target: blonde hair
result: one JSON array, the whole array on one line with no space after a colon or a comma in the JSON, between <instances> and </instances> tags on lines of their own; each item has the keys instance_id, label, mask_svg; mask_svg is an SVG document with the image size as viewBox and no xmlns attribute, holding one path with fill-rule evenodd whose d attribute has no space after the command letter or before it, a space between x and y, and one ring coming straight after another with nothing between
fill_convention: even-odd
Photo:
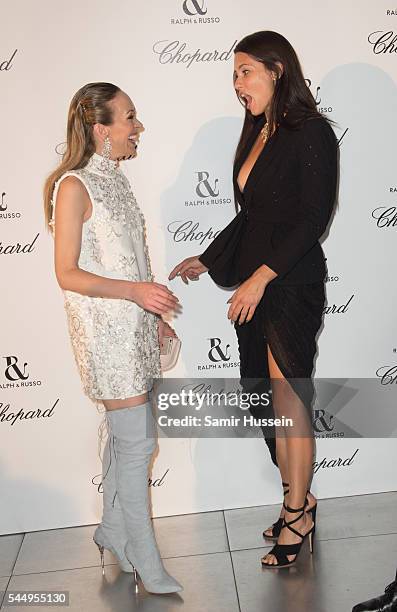
<instances>
[{"instance_id":1,"label":"blonde hair","mask_svg":"<svg viewBox=\"0 0 397 612\"><path fill-rule=\"evenodd\" d=\"M113 121L113 114L109 103L121 89L115 85L104 82L88 83L80 88L73 97L69 108L67 124L67 135L66 150L62 157L62 162L49 176L45 182L44 189L44 210L47 229L52 215L52 197L55 183L65 172L84 167L95 150L95 143L93 133L93 127L97 122L106 125L111 125Z\"/></svg>"}]
</instances>

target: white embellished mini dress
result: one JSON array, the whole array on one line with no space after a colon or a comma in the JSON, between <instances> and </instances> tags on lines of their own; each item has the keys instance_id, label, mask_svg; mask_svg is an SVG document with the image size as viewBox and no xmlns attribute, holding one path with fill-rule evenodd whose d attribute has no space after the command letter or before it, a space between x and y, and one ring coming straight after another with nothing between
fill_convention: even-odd
<instances>
[{"instance_id":1,"label":"white embellished mini dress","mask_svg":"<svg viewBox=\"0 0 397 612\"><path fill-rule=\"evenodd\" d=\"M72 346L85 393L92 399L122 399L139 395L150 390L154 379L161 376L158 331L158 317L129 300L86 296L69 290L64 290L65 307ZM144 218L132 192L129 182L116 161L108 160L94 152L84 168L66 172L55 184L52 201L52 218L50 224L55 233L54 217L57 194L61 181L68 176L75 176L85 185L92 204L92 216L83 223L81 249L78 265L80 269L108 278L137 282L153 280L146 239Z\"/></svg>"}]
</instances>

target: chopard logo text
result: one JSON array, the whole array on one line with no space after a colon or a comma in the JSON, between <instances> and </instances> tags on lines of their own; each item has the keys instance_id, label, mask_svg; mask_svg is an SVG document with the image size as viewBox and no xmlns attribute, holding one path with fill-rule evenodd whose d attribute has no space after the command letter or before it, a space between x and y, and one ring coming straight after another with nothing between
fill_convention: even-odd
<instances>
[{"instance_id":1,"label":"chopard logo text","mask_svg":"<svg viewBox=\"0 0 397 612\"><path fill-rule=\"evenodd\" d=\"M229 50L221 51L217 50L207 51L204 52L199 48L194 51L190 51L186 50L187 44L178 40L171 41L165 40L156 42L153 46L153 52L158 56L159 64L182 64L189 68L191 67L193 63L202 62L213 62L228 61L231 57L237 41L236 39Z\"/></svg>"}]
</instances>

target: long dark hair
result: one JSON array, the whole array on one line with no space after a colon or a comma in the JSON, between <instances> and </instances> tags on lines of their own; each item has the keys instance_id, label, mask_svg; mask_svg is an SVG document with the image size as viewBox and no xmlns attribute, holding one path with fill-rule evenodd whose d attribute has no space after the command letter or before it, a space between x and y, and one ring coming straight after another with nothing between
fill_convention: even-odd
<instances>
[{"instance_id":1,"label":"long dark hair","mask_svg":"<svg viewBox=\"0 0 397 612\"><path fill-rule=\"evenodd\" d=\"M315 100L305 80L299 60L294 49L287 39L279 33L271 31L259 31L247 36L240 41L234 49L234 53L241 52L248 54L261 63L269 70L276 73L277 78L269 115L266 119L272 130L281 125L289 129L297 129L305 119L312 117L323 117L327 120L317 109ZM263 119L263 115L256 117L246 108L244 122L234 161L238 160L246 144L252 129L256 122ZM282 65L282 69L278 66L278 62Z\"/></svg>"}]
</instances>

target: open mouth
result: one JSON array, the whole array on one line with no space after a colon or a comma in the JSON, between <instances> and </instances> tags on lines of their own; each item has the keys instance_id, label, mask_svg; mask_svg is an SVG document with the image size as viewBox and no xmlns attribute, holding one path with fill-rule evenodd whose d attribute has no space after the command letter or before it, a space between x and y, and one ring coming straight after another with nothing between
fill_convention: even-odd
<instances>
[{"instance_id":1,"label":"open mouth","mask_svg":"<svg viewBox=\"0 0 397 612\"><path fill-rule=\"evenodd\" d=\"M136 150L139 140L139 135L133 135L128 137L128 141L133 145Z\"/></svg>"},{"instance_id":2,"label":"open mouth","mask_svg":"<svg viewBox=\"0 0 397 612\"><path fill-rule=\"evenodd\" d=\"M250 109L250 107L252 103L252 97L247 94L241 92L239 95L240 99L242 99L247 109Z\"/></svg>"}]
</instances>

